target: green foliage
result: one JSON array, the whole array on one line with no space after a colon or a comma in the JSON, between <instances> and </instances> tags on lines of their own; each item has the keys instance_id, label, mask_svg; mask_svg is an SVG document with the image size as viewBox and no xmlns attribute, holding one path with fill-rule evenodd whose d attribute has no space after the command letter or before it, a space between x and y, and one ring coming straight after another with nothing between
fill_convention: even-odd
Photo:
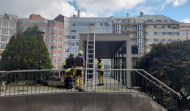
<instances>
[{"instance_id":1,"label":"green foliage","mask_svg":"<svg viewBox=\"0 0 190 111\"><path fill-rule=\"evenodd\" d=\"M190 41L183 41L185 42L179 41L181 42L175 42L168 44L154 44L150 52L146 54L138 60L137 64L137 68L146 70L148 72L156 77L163 82L171 87L177 91L179 91L183 88L189 90L190 86L190 45Z\"/></svg>"},{"instance_id":2,"label":"green foliage","mask_svg":"<svg viewBox=\"0 0 190 111\"><path fill-rule=\"evenodd\" d=\"M38 63L39 59L40 40L40 37L42 37L42 35L38 33L39 31L37 26L33 26L35 27L27 28L25 32L19 32L15 35L12 36L9 42L9 44L7 44L6 48L2 55L2 58L0 62L1 67L1 70L14 70L21 69L19 70L32 69L37 69L39 65ZM42 69L50 69L54 66L52 66L48 51L47 47L42 38L41 43L41 65Z\"/></svg>"}]
</instances>

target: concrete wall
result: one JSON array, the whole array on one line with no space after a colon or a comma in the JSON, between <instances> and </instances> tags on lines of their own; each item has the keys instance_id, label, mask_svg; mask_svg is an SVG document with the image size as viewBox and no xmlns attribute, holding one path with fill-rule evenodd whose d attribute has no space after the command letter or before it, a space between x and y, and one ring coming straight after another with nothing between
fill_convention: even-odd
<instances>
[{"instance_id":1,"label":"concrete wall","mask_svg":"<svg viewBox=\"0 0 190 111\"><path fill-rule=\"evenodd\" d=\"M166 111L156 104L151 100L141 94L133 94L127 93L129 94L123 94L93 93L63 93L61 94L52 94L38 95L22 96L4 97L0 97L0 111Z\"/></svg>"}]
</instances>

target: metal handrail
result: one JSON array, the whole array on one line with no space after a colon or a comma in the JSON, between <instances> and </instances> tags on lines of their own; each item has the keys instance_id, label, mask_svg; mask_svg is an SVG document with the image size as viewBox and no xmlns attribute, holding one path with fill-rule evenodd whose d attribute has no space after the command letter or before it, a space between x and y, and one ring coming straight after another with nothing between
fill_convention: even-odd
<instances>
[{"instance_id":1,"label":"metal handrail","mask_svg":"<svg viewBox=\"0 0 190 111\"><path fill-rule=\"evenodd\" d=\"M169 90L173 92L174 94L178 95L178 97L182 96L171 88L169 87L165 84L153 76L144 70L142 68L141 71L142 71L149 76L159 83L165 87Z\"/></svg>"},{"instance_id":2,"label":"metal handrail","mask_svg":"<svg viewBox=\"0 0 190 111\"><path fill-rule=\"evenodd\" d=\"M142 71L143 72L150 77L160 84L167 88L167 89L177 95L178 95L178 97L182 96L171 88L169 87L165 84L150 74L144 70L142 69L104 69L105 72L106 70L109 71L136 71L137 73L141 73L138 71ZM0 73L8 73L1 76L0 77L1 78L11 73L26 72L38 72L53 71L63 71L66 69L46 69L40 70L33 69L29 70L20 70L6 71L0 71ZM82 69L76 69L79 70L97 70L99 69L91 68L86 68Z\"/></svg>"}]
</instances>

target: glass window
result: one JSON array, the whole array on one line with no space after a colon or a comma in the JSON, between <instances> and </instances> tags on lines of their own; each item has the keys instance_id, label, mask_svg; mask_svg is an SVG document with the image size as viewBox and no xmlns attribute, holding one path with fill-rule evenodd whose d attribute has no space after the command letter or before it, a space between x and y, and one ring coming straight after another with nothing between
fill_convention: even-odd
<instances>
[{"instance_id":1,"label":"glass window","mask_svg":"<svg viewBox=\"0 0 190 111\"><path fill-rule=\"evenodd\" d=\"M180 32L180 35L186 35L186 32Z\"/></svg>"},{"instance_id":2,"label":"glass window","mask_svg":"<svg viewBox=\"0 0 190 111\"><path fill-rule=\"evenodd\" d=\"M190 31L188 31L188 35L190 35Z\"/></svg>"},{"instance_id":3,"label":"glass window","mask_svg":"<svg viewBox=\"0 0 190 111\"><path fill-rule=\"evenodd\" d=\"M160 43L163 42L163 39L158 39L159 44Z\"/></svg>"},{"instance_id":4,"label":"glass window","mask_svg":"<svg viewBox=\"0 0 190 111\"><path fill-rule=\"evenodd\" d=\"M131 22L129 23L134 23L136 21L132 19L128 20Z\"/></svg>"},{"instance_id":5,"label":"glass window","mask_svg":"<svg viewBox=\"0 0 190 111\"><path fill-rule=\"evenodd\" d=\"M3 25L1 26L8 27L8 22L3 21Z\"/></svg>"},{"instance_id":6,"label":"glass window","mask_svg":"<svg viewBox=\"0 0 190 111\"><path fill-rule=\"evenodd\" d=\"M8 29L2 29L2 34L8 34Z\"/></svg>"},{"instance_id":7,"label":"glass window","mask_svg":"<svg viewBox=\"0 0 190 111\"><path fill-rule=\"evenodd\" d=\"M1 44L1 49L5 49L7 44Z\"/></svg>"},{"instance_id":8,"label":"glass window","mask_svg":"<svg viewBox=\"0 0 190 111\"><path fill-rule=\"evenodd\" d=\"M154 42L154 39L148 39L148 42Z\"/></svg>"},{"instance_id":9,"label":"glass window","mask_svg":"<svg viewBox=\"0 0 190 111\"><path fill-rule=\"evenodd\" d=\"M154 32L148 32L148 35L154 35Z\"/></svg>"},{"instance_id":10,"label":"glass window","mask_svg":"<svg viewBox=\"0 0 190 111\"><path fill-rule=\"evenodd\" d=\"M177 36L178 34L178 32L172 32L171 35L173 36Z\"/></svg>"},{"instance_id":11,"label":"glass window","mask_svg":"<svg viewBox=\"0 0 190 111\"><path fill-rule=\"evenodd\" d=\"M10 27L15 28L15 23L11 22L10 25Z\"/></svg>"},{"instance_id":12,"label":"glass window","mask_svg":"<svg viewBox=\"0 0 190 111\"><path fill-rule=\"evenodd\" d=\"M172 39L172 42L174 42L178 41L178 39Z\"/></svg>"},{"instance_id":13,"label":"glass window","mask_svg":"<svg viewBox=\"0 0 190 111\"><path fill-rule=\"evenodd\" d=\"M1 41L6 41L4 42L8 41L8 37L6 37L2 36L1 39Z\"/></svg>"},{"instance_id":14,"label":"glass window","mask_svg":"<svg viewBox=\"0 0 190 111\"><path fill-rule=\"evenodd\" d=\"M156 20L156 22L161 22L161 20Z\"/></svg>"},{"instance_id":15,"label":"glass window","mask_svg":"<svg viewBox=\"0 0 190 111\"><path fill-rule=\"evenodd\" d=\"M169 42L169 39L165 39L165 42Z\"/></svg>"},{"instance_id":16,"label":"glass window","mask_svg":"<svg viewBox=\"0 0 190 111\"><path fill-rule=\"evenodd\" d=\"M163 34L163 32L157 32L157 36L162 36Z\"/></svg>"},{"instance_id":17,"label":"glass window","mask_svg":"<svg viewBox=\"0 0 190 111\"><path fill-rule=\"evenodd\" d=\"M161 25L157 25L157 29L162 29L164 27Z\"/></svg>"},{"instance_id":18,"label":"glass window","mask_svg":"<svg viewBox=\"0 0 190 111\"><path fill-rule=\"evenodd\" d=\"M169 35L169 32L164 32L164 35Z\"/></svg>"},{"instance_id":19,"label":"glass window","mask_svg":"<svg viewBox=\"0 0 190 111\"><path fill-rule=\"evenodd\" d=\"M153 22L153 20L149 19L148 18L147 22Z\"/></svg>"},{"instance_id":20,"label":"glass window","mask_svg":"<svg viewBox=\"0 0 190 111\"><path fill-rule=\"evenodd\" d=\"M71 30L71 32L76 33L76 30Z\"/></svg>"},{"instance_id":21,"label":"glass window","mask_svg":"<svg viewBox=\"0 0 190 111\"><path fill-rule=\"evenodd\" d=\"M164 25L164 28L168 28L168 25Z\"/></svg>"},{"instance_id":22,"label":"glass window","mask_svg":"<svg viewBox=\"0 0 190 111\"><path fill-rule=\"evenodd\" d=\"M148 25L148 28L154 28L154 25Z\"/></svg>"},{"instance_id":23,"label":"glass window","mask_svg":"<svg viewBox=\"0 0 190 111\"><path fill-rule=\"evenodd\" d=\"M177 25L172 25L171 28L173 29L177 29Z\"/></svg>"}]
</instances>

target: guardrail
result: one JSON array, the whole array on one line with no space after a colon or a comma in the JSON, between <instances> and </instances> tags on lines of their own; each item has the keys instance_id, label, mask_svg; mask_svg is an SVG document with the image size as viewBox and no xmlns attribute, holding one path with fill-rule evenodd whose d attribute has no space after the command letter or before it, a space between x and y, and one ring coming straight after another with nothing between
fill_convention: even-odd
<instances>
[{"instance_id":1,"label":"guardrail","mask_svg":"<svg viewBox=\"0 0 190 111\"><path fill-rule=\"evenodd\" d=\"M104 85L100 84L98 78L98 73L90 74L85 74L86 70L93 70L97 71L97 69L93 69L87 68L89 69L83 69L84 74L81 80L76 79L76 74L75 76L70 74L65 74L65 70L27 70L5 71L0 71L0 96L24 95L36 94L47 93L55 93L70 92L74 92L83 91L81 89L85 92L102 92L106 93L106 92L110 93L114 92L115 93L142 93L147 95L159 104L169 110L174 111L178 109L177 100L180 96L180 94L176 92L172 89L157 79L147 72L141 69L104 69L104 71L108 70L112 72L109 74L103 74L103 81ZM82 81L82 86L79 88L75 87L77 81L79 85ZM65 85L66 81L69 81L68 84L67 88ZM128 85L130 79L130 88ZM80 68L76 70L81 70ZM128 78L131 77L131 79Z\"/></svg>"}]
</instances>

